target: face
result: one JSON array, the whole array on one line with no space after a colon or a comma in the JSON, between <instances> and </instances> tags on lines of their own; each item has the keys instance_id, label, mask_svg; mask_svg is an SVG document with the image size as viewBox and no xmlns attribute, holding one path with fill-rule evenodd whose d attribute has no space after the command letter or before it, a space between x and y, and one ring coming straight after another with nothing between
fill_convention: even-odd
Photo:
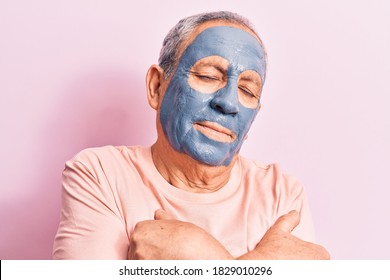
<instances>
[{"instance_id":1,"label":"face","mask_svg":"<svg viewBox=\"0 0 390 280\"><path fill-rule=\"evenodd\" d=\"M196 160L205 164L214 166L229 165L234 157L239 151L260 106L260 96L265 74L265 52L255 37L242 29L230 26L214 26L206 29L199 34L183 53L166 91L160 109L160 120L164 133L170 144L176 151L187 154Z\"/></svg>"}]
</instances>

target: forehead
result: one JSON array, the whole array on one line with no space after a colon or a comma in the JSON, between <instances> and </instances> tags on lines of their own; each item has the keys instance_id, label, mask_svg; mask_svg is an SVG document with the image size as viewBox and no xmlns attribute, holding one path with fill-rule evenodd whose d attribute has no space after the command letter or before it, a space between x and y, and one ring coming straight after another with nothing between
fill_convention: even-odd
<instances>
[{"instance_id":1,"label":"forehead","mask_svg":"<svg viewBox=\"0 0 390 280\"><path fill-rule=\"evenodd\" d=\"M193 40L184 51L178 64L184 67L192 67L195 62L205 57L212 56L220 56L226 59L229 63L229 67L235 71L241 72L247 70L252 70L257 72L264 82L265 70L265 52L258 40L250 33L238 27L222 25L223 26L214 26L208 27L196 34Z\"/></svg>"}]
</instances>

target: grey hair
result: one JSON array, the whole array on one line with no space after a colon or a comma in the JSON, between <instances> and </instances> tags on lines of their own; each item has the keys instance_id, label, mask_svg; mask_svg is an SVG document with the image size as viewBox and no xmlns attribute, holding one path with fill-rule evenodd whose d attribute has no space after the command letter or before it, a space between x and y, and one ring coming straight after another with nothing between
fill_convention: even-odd
<instances>
[{"instance_id":1,"label":"grey hair","mask_svg":"<svg viewBox=\"0 0 390 280\"><path fill-rule=\"evenodd\" d=\"M164 39L159 58L159 65L164 71L164 77L167 79L171 74L174 69L180 48L181 45L198 26L206 22L211 21L218 20L241 25L252 31L256 35L265 52L264 46L252 23L244 17L232 12L224 11L219 11L217 12L211 12L198 14L187 17L181 20L172 28Z\"/></svg>"}]
</instances>

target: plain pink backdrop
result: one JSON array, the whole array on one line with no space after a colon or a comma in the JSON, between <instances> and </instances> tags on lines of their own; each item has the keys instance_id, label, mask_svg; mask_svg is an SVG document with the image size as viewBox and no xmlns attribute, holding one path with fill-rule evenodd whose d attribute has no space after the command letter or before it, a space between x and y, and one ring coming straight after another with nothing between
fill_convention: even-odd
<instances>
[{"instance_id":1,"label":"plain pink backdrop","mask_svg":"<svg viewBox=\"0 0 390 280\"><path fill-rule=\"evenodd\" d=\"M227 10L238 12L252 20L264 40L269 56L269 71L263 94L261 110L241 153L265 163L278 161L286 172L296 175L306 187L316 226L318 242L326 247L335 259L390 259L390 223L390 181L388 171L390 167L390 82L390 1L311 1L307 0L275 1L105 1L70 0L66 1L4 1L0 2L0 125L1 129L0 164L0 259L50 259L53 240L59 220L61 174L65 161L83 148L104 145L151 145L155 138L155 115L146 102L144 78L149 65L156 63L163 38L169 29L182 17L204 11Z\"/></svg>"}]
</instances>

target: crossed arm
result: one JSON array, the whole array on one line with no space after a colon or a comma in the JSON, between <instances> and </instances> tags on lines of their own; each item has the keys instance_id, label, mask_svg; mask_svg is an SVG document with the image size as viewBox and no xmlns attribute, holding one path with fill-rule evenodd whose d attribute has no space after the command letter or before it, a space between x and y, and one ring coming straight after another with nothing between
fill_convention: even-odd
<instances>
[{"instance_id":1,"label":"crossed arm","mask_svg":"<svg viewBox=\"0 0 390 280\"><path fill-rule=\"evenodd\" d=\"M53 259L122 259L127 257L131 259L234 259L227 249L207 232L194 224L177 220L161 210L156 211L154 220L142 221L137 224L129 240L126 229L121 218L123 215L117 207L117 203L108 182L105 181L106 175L101 169L88 166L101 164L97 156L84 153L80 155L78 159L68 162L64 173L62 211L60 226L54 244ZM328 259L329 255L324 248L318 245L304 241L292 235L291 231L299 224L299 213L292 212L279 218L261 239L253 251L238 257L238 259ZM82 163L80 159L84 161L89 164Z\"/></svg>"},{"instance_id":2,"label":"crossed arm","mask_svg":"<svg viewBox=\"0 0 390 280\"><path fill-rule=\"evenodd\" d=\"M144 221L137 224L130 238L130 244L128 256L129 259L234 259L222 244L204 230L194 224L180 221L175 219L163 210L157 210L155 213L155 220ZM281 216L262 238L253 251L251 251L237 258L240 259L254 260L258 259L330 259L329 253L322 246L301 240L291 234L292 230L298 225L300 220L298 212L292 211L287 214Z\"/></svg>"}]
</instances>

